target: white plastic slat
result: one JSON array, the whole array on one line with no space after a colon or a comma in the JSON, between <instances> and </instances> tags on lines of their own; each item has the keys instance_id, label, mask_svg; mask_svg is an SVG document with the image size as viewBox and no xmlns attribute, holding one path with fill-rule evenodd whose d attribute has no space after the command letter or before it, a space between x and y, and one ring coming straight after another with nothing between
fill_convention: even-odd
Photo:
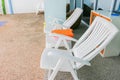
<instances>
[{"instance_id":1,"label":"white plastic slat","mask_svg":"<svg viewBox=\"0 0 120 80\"><path fill-rule=\"evenodd\" d=\"M105 23L103 24L100 22L99 22L94 25L97 27L94 28L92 32L89 36L83 43L78 46L80 47L78 47L76 52L78 52L74 55L81 58L82 58L87 55L92 51L98 47L96 46L99 46L106 38L110 32L106 27L107 25Z\"/></svg>"},{"instance_id":2,"label":"white plastic slat","mask_svg":"<svg viewBox=\"0 0 120 80\"><path fill-rule=\"evenodd\" d=\"M66 24L63 25L65 26L69 26L67 27L74 25L72 24L76 22L75 21L79 18L80 14L78 13L74 14L77 16L73 16Z\"/></svg>"},{"instance_id":3,"label":"white plastic slat","mask_svg":"<svg viewBox=\"0 0 120 80\"><path fill-rule=\"evenodd\" d=\"M87 40L83 41L86 42L86 45L84 42L84 46L85 44L87 47L87 42L88 44L90 40L94 38L95 38L95 36L91 38L92 35L90 35L88 39L87 37ZM90 34L93 34L94 30L93 32ZM83 42L81 45L82 47ZM95 31L97 30L95 29L94 29ZM90 38L90 39L89 40L89 38Z\"/></svg>"},{"instance_id":4,"label":"white plastic slat","mask_svg":"<svg viewBox=\"0 0 120 80\"><path fill-rule=\"evenodd\" d=\"M87 39L88 42L87 42L87 44L84 44L88 46L86 48L89 48L90 45L91 47L94 46L94 43L99 43L97 40L99 40L100 37L97 37L97 35L93 37L91 37L91 39ZM98 39L96 40L96 39ZM95 38L95 39L94 38ZM92 39L92 40L91 40ZM89 42L90 41L90 42ZM95 46L96 46L96 45Z\"/></svg>"},{"instance_id":5,"label":"white plastic slat","mask_svg":"<svg viewBox=\"0 0 120 80\"><path fill-rule=\"evenodd\" d=\"M83 10L79 8L76 8L72 15L63 23L63 25L69 28L70 27L71 27L80 16L82 14Z\"/></svg>"},{"instance_id":6,"label":"white plastic slat","mask_svg":"<svg viewBox=\"0 0 120 80\"><path fill-rule=\"evenodd\" d=\"M97 45L100 45L102 42L102 40L103 42L106 37L105 35L103 39L102 37L103 41L102 39L100 43L99 41L99 44L97 44L98 42L97 40L96 43L94 43L87 45L87 47L83 49L79 48L78 47L77 51L78 49L77 54L76 56L82 58L86 55L87 55L92 51L97 48ZM92 45L92 46L91 47L91 45ZM83 45L83 47L84 47L84 46Z\"/></svg>"}]
</instances>

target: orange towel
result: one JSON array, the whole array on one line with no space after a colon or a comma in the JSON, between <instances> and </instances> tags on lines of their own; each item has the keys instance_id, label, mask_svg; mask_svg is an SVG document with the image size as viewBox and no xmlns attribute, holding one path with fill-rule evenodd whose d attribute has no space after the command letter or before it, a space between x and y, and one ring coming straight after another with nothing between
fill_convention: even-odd
<instances>
[{"instance_id":1,"label":"orange towel","mask_svg":"<svg viewBox=\"0 0 120 80\"><path fill-rule=\"evenodd\" d=\"M62 34L68 36L73 37L74 36L73 31L72 29L55 29L57 30L52 30L52 33Z\"/></svg>"}]
</instances>

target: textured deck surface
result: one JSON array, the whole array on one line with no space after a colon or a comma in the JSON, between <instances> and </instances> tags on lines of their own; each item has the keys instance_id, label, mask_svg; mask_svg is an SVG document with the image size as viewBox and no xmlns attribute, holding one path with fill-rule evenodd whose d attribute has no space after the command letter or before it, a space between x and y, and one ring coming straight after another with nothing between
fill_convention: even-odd
<instances>
[{"instance_id":1,"label":"textured deck surface","mask_svg":"<svg viewBox=\"0 0 120 80\"><path fill-rule=\"evenodd\" d=\"M43 15L40 15L38 16L34 14L18 14L16 15L12 15L0 16L0 21L7 21L7 23L3 26L0 27L0 80L43 80L44 71L40 69L39 65L40 63L40 56L42 51L44 47L44 43L43 24Z\"/></svg>"}]
</instances>

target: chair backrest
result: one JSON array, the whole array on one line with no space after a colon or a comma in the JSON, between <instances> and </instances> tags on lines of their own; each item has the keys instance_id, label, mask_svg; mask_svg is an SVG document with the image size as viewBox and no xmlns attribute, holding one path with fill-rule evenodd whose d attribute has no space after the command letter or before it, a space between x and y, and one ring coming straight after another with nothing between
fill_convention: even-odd
<instances>
[{"instance_id":1,"label":"chair backrest","mask_svg":"<svg viewBox=\"0 0 120 80\"><path fill-rule=\"evenodd\" d=\"M67 27L65 28L70 28L77 20L79 18L83 11L81 8L76 8L69 18L62 24L65 26Z\"/></svg>"},{"instance_id":2,"label":"chair backrest","mask_svg":"<svg viewBox=\"0 0 120 80\"><path fill-rule=\"evenodd\" d=\"M113 39L116 34L117 34L118 30L112 23L100 17L96 17L91 25L83 35L74 46L73 48L74 56L90 61L92 59L103 49L106 47L109 42Z\"/></svg>"}]
</instances>

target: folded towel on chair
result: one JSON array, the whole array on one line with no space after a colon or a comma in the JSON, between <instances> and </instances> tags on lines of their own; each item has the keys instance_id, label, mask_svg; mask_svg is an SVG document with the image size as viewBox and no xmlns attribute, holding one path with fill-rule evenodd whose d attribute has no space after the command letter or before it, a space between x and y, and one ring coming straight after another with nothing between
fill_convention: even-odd
<instances>
[{"instance_id":1,"label":"folded towel on chair","mask_svg":"<svg viewBox=\"0 0 120 80\"><path fill-rule=\"evenodd\" d=\"M55 29L57 30L52 30L52 33L62 34L67 36L72 37L74 36L73 31L72 29Z\"/></svg>"}]
</instances>

